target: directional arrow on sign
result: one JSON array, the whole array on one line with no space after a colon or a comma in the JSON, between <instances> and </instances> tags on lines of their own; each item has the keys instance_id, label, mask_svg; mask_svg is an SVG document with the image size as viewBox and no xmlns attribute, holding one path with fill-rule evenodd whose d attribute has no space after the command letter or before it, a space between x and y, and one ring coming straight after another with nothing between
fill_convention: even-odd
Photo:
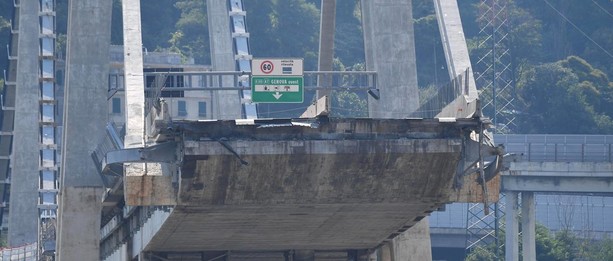
<instances>
[{"instance_id":1,"label":"directional arrow on sign","mask_svg":"<svg viewBox=\"0 0 613 261\"><path fill-rule=\"evenodd\" d=\"M272 95L278 100L283 94L281 94L278 92L276 92L276 93Z\"/></svg>"}]
</instances>

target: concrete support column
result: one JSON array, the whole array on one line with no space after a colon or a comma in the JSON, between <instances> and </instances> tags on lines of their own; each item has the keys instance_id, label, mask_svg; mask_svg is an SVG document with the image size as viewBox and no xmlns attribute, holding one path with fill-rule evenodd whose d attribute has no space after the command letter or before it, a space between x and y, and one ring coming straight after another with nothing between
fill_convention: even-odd
<instances>
[{"instance_id":1,"label":"concrete support column","mask_svg":"<svg viewBox=\"0 0 613 261\"><path fill-rule=\"evenodd\" d=\"M535 221L536 223L534 192L522 192L522 204L521 208L522 212L521 218L522 230L522 256L523 260L536 260L535 239Z\"/></svg>"},{"instance_id":2,"label":"concrete support column","mask_svg":"<svg viewBox=\"0 0 613 261\"><path fill-rule=\"evenodd\" d=\"M431 245L431 241L429 229L429 222L427 216L409 229L383 245L377 250L377 261L413 261L432 260Z\"/></svg>"},{"instance_id":3,"label":"concrete support column","mask_svg":"<svg viewBox=\"0 0 613 261\"><path fill-rule=\"evenodd\" d=\"M505 260L512 261L519 261L519 210L518 197L519 193L515 192L506 192L505 201L506 199L506 215L505 219L506 223L505 244Z\"/></svg>"},{"instance_id":4,"label":"concrete support column","mask_svg":"<svg viewBox=\"0 0 613 261\"><path fill-rule=\"evenodd\" d=\"M394 261L393 252L393 243L391 242L386 242L378 251L378 260L376 261Z\"/></svg>"},{"instance_id":5,"label":"concrete support column","mask_svg":"<svg viewBox=\"0 0 613 261\"><path fill-rule=\"evenodd\" d=\"M235 71L236 67L236 63L234 56L232 38L230 30L230 20L227 0L207 0L206 4L210 43L211 55L211 64L214 71ZM236 90L222 91L214 91L213 100L213 118L218 119L241 119L241 105L239 92ZM232 78L224 77L223 82L227 83L232 82Z\"/></svg>"},{"instance_id":6,"label":"concrete support column","mask_svg":"<svg viewBox=\"0 0 613 261\"><path fill-rule=\"evenodd\" d=\"M369 97L369 116L373 118L403 118L407 117L419 107L419 94L417 82L414 35L411 0L389 0L383 1L361 0L362 16L366 65L366 70L377 71L377 86L380 90L380 101Z\"/></svg>"},{"instance_id":7,"label":"concrete support column","mask_svg":"<svg viewBox=\"0 0 613 261\"><path fill-rule=\"evenodd\" d=\"M144 92L143 58L142 51L142 38L141 27L140 4L140 0L124 0L122 3L124 46L124 52L125 94L125 111L126 133L124 143L124 148L134 148L143 147L145 143L145 139L144 135L145 131L144 107L145 103Z\"/></svg>"},{"instance_id":8,"label":"concrete support column","mask_svg":"<svg viewBox=\"0 0 613 261\"><path fill-rule=\"evenodd\" d=\"M11 182L8 239L9 246L17 246L36 242L38 227L38 190L40 151L41 146L39 142L39 112L39 59L38 55L39 45L39 1L20 1L19 16L18 55L15 96L15 107L11 167Z\"/></svg>"},{"instance_id":9,"label":"concrete support column","mask_svg":"<svg viewBox=\"0 0 613 261\"><path fill-rule=\"evenodd\" d=\"M64 124L61 173L61 185L58 217L57 260L99 260L101 196L103 192L102 182L91 156L100 139L104 135L108 114L107 100L112 1L87 0L69 1L65 92L64 101Z\"/></svg>"},{"instance_id":10,"label":"concrete support column","mask_svg":"<svg viewBox=\"0 0 613 261\"><path fill-rule=\"evenodd\" d=\"M319 46L318 67L319 71L333 71L334 47L335 18L336 10L336 0L321 0L320 36L319 41ZM332 81L331 77L320 76L318 80L319 86L330 85ZM317 99L330 94L331 90L317 90ZM327 100L328 108L330 105L330 99Z\"/></svg>"},{"instance_id":11,"label":"concrete support column","mask_svg":"<svg viewBox=\"0 0 613 261\"><path fill-rule=\"evenodd\" d=\"M393 252L394 256L392 261L413 261L432 260L431 243L429 228L429 221L427 216L400 235L393 239Z\"/></svg>"}]
</instances>

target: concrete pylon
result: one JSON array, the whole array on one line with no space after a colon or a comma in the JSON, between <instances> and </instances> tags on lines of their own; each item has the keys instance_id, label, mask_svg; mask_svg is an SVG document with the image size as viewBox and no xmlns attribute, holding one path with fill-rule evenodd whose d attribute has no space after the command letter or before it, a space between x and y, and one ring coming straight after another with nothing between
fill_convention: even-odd
<instances>
[{"instance_id":1,"label":"concrete pylon","mask_svg":"<svg viewBox=\"0 0 613 261\"><path fill-rule=\"evenodd\" d=\"M506 215L505 219L506 223L505 244L505 260L512 261L519 261L519 215L518 192L506 192Z\"/></svg>"},{"instance_id":2,"label":"concrete pylon","mask_svg":"<svg viewBox=\"0 0 613 261\"><path fill-rule=\"evenodd\" d=\"M412 11L412 1L402 0L389 0L383 1L361 0L362 16L366 65L367 70L377 72L377 86L380 90L380 100L369 97L369 117L374 118L406 118L419 107L419 91L418 91Z\"/></svg>"},{"instance_id":3,"label":"concrete pylon","mask_svg":"<svg viewBox=\"0 0 613 261\"><path fill-rule=\"evenodd\" d=\"M412 11L412 1L400 0L389 0L383 3L379 1L361 0L362 16L366 63L366 70L377 71L377 85L380 90L380 100L369 97L369 117L374 118L406 118L419 107L419 95L417 79ZM424 218L413 227L397 237L381 249L380 258L385 261L400 260L432 260L431 252L428 219Z\"/></svg>"},{"instance_id":4,"label":"concrete pylon","mask_svg":"<svg viewBox=\"0 0 613 261\"><path fill-rule=\"evenodd\" d=\"M99 244L101 201L103 190L101 179L90 155L97 145L98 140L105 135L105 125L107 121L107 95L109 68L109 50L110 46L112 1L81 0L69 2L65 91L63 144L62 148L61 185L58 219L57 260L99 260Z\"/></svg>"},{"instance_id":5,"label":"concrete pylon","mask_svg":"<svg viewBox=\"0 0 613 261\"><path fill-rule=\"evenodd\" d=\"M536 224L535 205L534 192L521 192L521 203L522 201L521 209L522 213L521 215L522 237L522 256L523 260L536 260L536 246L535 242L536 232Z\"/></svg>"},{"instance_id":6,"label":"concrete pylon","mask_svg":"<svg viewBox=\"0 0 613 261\"><path fill-rule=\"evenodd\" d=\"M398 261L400 260L413 261L432 260L431 243L429 228L429 221L428 217L424 217L424 218L402 234L393 239L395 254L395 260Z\"/></svg>"},{"instance_id":7,"label":"concrete pylon","mask_svg":"<svg viewBox=\"0 0 613 261\"><path fill-rule=\"evenodd\" d=\"M40 148L39 137L39 77L38 73L39 67L39 59L37 51L39 47L39 13L38 1L21 1L19 12L18 59L16 79L17 87L15 91L15 114L11 166L11 182L8 239L9 246L16 246L37 242L38 216L38 187L39 173Z\"/></svg>"},{"instance_id":8,"label":"concrete pylon","mask_svg":"<svg viewBox=\"0 0 613 261\"><path fill-rule=\"evenodd\" d=\"M335 23L336 5L336 0L321 0L320 36L319 41L318 71L333 71L334 47ZM331 84L331 77L320 76L318 80L319 86L323 86ZM327 95L329 96L331 92L330 90L317 90L317 99ZM330 105L330 101L328 98L328 108Z\"/></svg>"},{"instance_id":9,"label":"concrete pylon","mask_svg":"<svg viewBox=\"0 0 613 261\"><path fill-rule=\"evenodd\" d=\"M211 63L214 71L236 71L236 62L234 58L232 35L230 31L230 19L227 1L213 0L207 0L206 4L209 33L211 56ZM241 119L241 104L239 92L236 90L224 90L222 91L214 91L213 104L213 118L218 119ZM222 82L232 82L232 78L225 77Z\"/></svg>"}]
</instances>

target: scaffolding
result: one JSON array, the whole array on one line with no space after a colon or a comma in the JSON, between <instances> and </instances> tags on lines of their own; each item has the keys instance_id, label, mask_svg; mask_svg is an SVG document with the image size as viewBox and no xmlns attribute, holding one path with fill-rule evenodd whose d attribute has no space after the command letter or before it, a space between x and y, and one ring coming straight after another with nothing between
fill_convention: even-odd
<instances>
[{"instance_id":1,"label":"scaffolding","mask_svg":"<svg viewBox=\"0 0 613 261\"><path fill-rule=\"evenodd\" d=\"M479 43L475 51L477 59L475 73L477 83L480 88L480 98L482 102L482 110L485 115L492 118L495 133L507 134L513 132L517 127L516 116L516 94L515 85L512 77L511 59L509 49L507 45L508 39L508 8L509 0L482 0L479 6L479 16L478 20L480 28L479 35Z\"/></svg>"},{"instance_id":2,"label":"scaffolding","mask_svg":"<svg viewBox=\"0 0 613 261\"><path fill-rule=\"evenodd\" d=\"M508 19L507 6L510 0L482 0L478 7L479 15L478 19L479 27L479 43L475 51L477 60L475 67L475 80L480 89L480 98L482 102L482 110L485 116L491 117L495 133L510 133L518 127L515 118L516 112L515 108L516 96L514 82L512 78L510 54L507 44L508 31ZM466 249L467 253L476 249L483 248L493 249L497 258L503 258L504 240L499 237L503 228L504 212L504 195L501 194L498 202L485 204L475 203L468 204L466 231Z\"/></svg>"}]
</instances>

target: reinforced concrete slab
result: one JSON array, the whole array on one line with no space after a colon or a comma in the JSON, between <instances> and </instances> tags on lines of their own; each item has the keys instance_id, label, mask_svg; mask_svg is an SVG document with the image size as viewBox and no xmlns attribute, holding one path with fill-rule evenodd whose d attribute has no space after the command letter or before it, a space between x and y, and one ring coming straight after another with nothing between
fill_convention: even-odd
<instances>
[{"instance_id":1,"label":"reinforced concrete slab","mask_svg":"<svg viewBox=\"0 0 613 261\"><path fill-rule=\"evenodd\" d=\"M168 129L179 134L183 149L182 164L178 187L178 204L144 250L151 251L258 250L312 249L327 250L372 248L403 233L434 210L454 197L452 183L462 152L462 143L466 133L478 124L474 119L443 123L435 119L384 120L364 119L329 119L325 121L287 124L292 121L273 120L256 122L222 121L173 123Z\"/></svg>"}]
</instances>

